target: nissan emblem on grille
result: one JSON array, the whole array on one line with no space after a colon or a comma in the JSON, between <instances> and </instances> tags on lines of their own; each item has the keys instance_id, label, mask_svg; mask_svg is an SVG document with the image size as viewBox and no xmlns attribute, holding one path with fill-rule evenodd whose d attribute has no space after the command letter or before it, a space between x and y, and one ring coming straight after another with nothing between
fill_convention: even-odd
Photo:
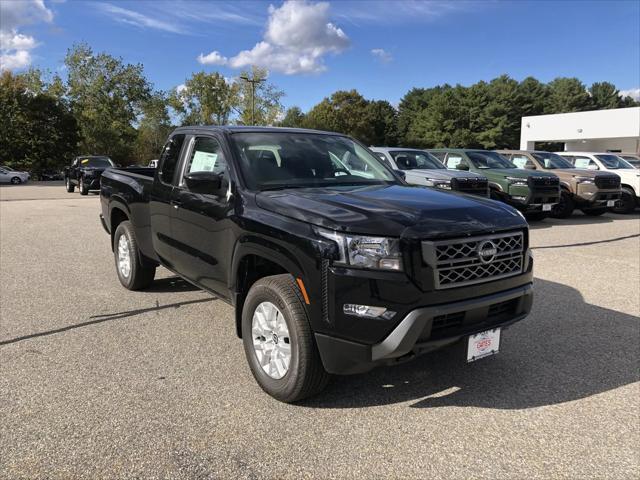
<instances>
[{"instance_id":1,"label":"nissan emblem on grille","mask_svg":"<svg viewBox=\"0 0 640 480\"><path fill-rule=\"evenodd\" d=\"M477 248L478 252L478 256L483 263L486 264L491 263L494 259L497 253L496 247L494 243L488 240L479 243Z\"/></svg>"}]
</instances>

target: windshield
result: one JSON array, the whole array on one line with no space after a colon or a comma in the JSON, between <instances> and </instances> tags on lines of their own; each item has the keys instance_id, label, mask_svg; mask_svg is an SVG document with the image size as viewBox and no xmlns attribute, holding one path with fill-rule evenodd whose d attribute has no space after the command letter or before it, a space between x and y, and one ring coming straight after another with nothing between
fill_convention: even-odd
<instances>
[{"instance_id":1,"label":"windshield","mask_svg":"<svg viewBox=\"0 0 640 480\"><path fill-rule=\"evenodd\" d=\"M395 161L397 166L401 170L424 169L447 169L435 157L427 152L407 150L409 151L393 151L389 152Z\"/></svg>"},{"instance_id":2,"label":"windshield","mask_svg":"<svg viewBox=\"0 0 640 480\"><path fill-rule=\"evenodd\" d=\"M113 162L107 157L96 157L92 158L85 158L80 160L80 165L84 167L101 168L108 168L114 166Z\"/></svg>"},{"instance_id":3,"label":"windshield","mask_svg":"<svg viewBox=\"0 0 640 480\"><path fill-rule=\"evenodd\" d=\"M609 155L595 155L606 167L608 169L632 169L635 168L626 161L620 157L616 155L611 154Z\"/></svg>"},{"instance_id":4,"label":"windshield","mask_svg":"<svg viewBox=\"0 0 640 480\"><path fill-rule=\"evenodd\" d=\"M576 167L570 163L570 162L559 155L554 153L544 152L537 152L531 154L541 163L542 163L545 169L573 169Z\"/></svg>"},{"instance_id":5,"label":"windshield","mask_svg":"<svg viewBox=\"0 0 640 480\"><path fill-rule=\"evenodd\" d=\"M396 179L389 169L363 147L348 137L308 133L256 132L252 133L235 133L231 137L241 162L241 170L250 189L257 190L264 190L288 188L337 186L344 185L364 185L396 183Z\"/></svg>"},{"instance_id":6,"label":"windshield","mask_svg":"<svg viewBox=\"0 0 640 480\"><path fill-rule=\"evenodd\" d=\"M476 168L481 169L507 169L518 168L505 158L496 152L484 151L474 151L466 153L469 158Z\"/></svg>"}]
</instances>

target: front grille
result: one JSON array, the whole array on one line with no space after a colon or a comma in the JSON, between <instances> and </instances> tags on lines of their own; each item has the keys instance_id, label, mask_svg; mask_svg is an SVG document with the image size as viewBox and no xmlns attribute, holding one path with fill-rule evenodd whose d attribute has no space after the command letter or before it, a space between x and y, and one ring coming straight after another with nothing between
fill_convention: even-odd
<instances>
[{"instance_id":1,"label":"front grille","mask_svg":"<svg viewBox=\"0 0 640 480\"><path fill-rule=\"evenodd\" d=\"M460 191L460 192L485 196L487 196L488 192L488 180L485 178L470 177L472 178L452 178L451 182L451 186L452 190Z\"/></svg>"},{"instance_id":2,"label":"front grille","mask_svg":"<svg viewBox=\"0 0 640 480\"><path fill-rule=\"evenodd\" d=\"M528 181L529 186L538 189L548 189L552 190L559 187L559 177L543 176L529 176Z\"/></svg>"},{"instance_id":3,"label":"front grille","mask_svg":"<svg viewBox=\"0 0 640 480\"><path fill-rule=\"evenodd\" d=\"M595 177L595 183L598 188L605 189L615 189L620 188L621 181L619 176L607 175L599 175Z\"/></svg>"},{"instance_id":4,"label":"front grille","mask_svg":"<svg viewBox=\"0 0 640 480\"><path fill-rule=\"evenodd\" d=\"M433 269L434 275L435 289L441 289L452 288L477 283L481 283L519 274L523 268L523 233L520 231L507 233L433 242L427 241L422 242L423 259Z\"/></svg>"}]
</instances>

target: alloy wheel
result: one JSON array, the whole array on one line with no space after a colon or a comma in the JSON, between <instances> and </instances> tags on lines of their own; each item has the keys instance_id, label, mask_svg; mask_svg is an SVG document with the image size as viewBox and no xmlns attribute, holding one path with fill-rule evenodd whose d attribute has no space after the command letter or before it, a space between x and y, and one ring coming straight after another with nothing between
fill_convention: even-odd
<instances>
[{"instance_id":1,"label":"alloy wheel","mask_svg":"<svg viewBox=\"0 0 640 480\"><path fill-rule=\"evenodd\" d=\"M252 340L254 352L259 363L266 374L274 379L282 379L288 371L291 361L291 341L287 324L284 316L272 302L262 302L256 307L252 320Z\"/></svg>"},{"instance_id":2,"label":"alloy wheel","mask_svg":"<svg viewBox=\"0 0 640 480\"><path fill-rule=\"evenodd\" d=\"M118 244L118 268L123 277L128 278L131 272L131 259L128 239L124 233L119 237Z\"/></svg>"}]
</instances>

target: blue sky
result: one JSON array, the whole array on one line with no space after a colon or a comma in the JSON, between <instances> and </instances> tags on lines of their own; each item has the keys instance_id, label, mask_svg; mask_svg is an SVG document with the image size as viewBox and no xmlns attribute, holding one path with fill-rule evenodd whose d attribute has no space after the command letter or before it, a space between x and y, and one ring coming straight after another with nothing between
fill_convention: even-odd
<instances>
[{"instance_id":1,"label":"blue sky","mask_svg":"<svg viewBox=\"0 0 640 480\"><path fill-rule=\"evenodd\" d=\"M90 1L66 0L2 0L1 27L2 67L18 71L30 65L61 72L66 49L76 42L86 42L96 51L105 51L130 62L144 64L146 75L156 88L167 90L180 84L195 71L218 71L231 78L240 68L255 62L271 67L270 80L286 91L285 106L298 105L305 110L336 90L355 88L368 98L389 100L395 105L410 88L459 83L466 85L505 73L519 80L531 75L545 82L559 76L576 76L588 85L595 81L610 81L623 90L637 91L640 86L640 1L429 1L370 1L366 0L319 2L235 2L187 0Z\"/></svg>"}]
</instances>

